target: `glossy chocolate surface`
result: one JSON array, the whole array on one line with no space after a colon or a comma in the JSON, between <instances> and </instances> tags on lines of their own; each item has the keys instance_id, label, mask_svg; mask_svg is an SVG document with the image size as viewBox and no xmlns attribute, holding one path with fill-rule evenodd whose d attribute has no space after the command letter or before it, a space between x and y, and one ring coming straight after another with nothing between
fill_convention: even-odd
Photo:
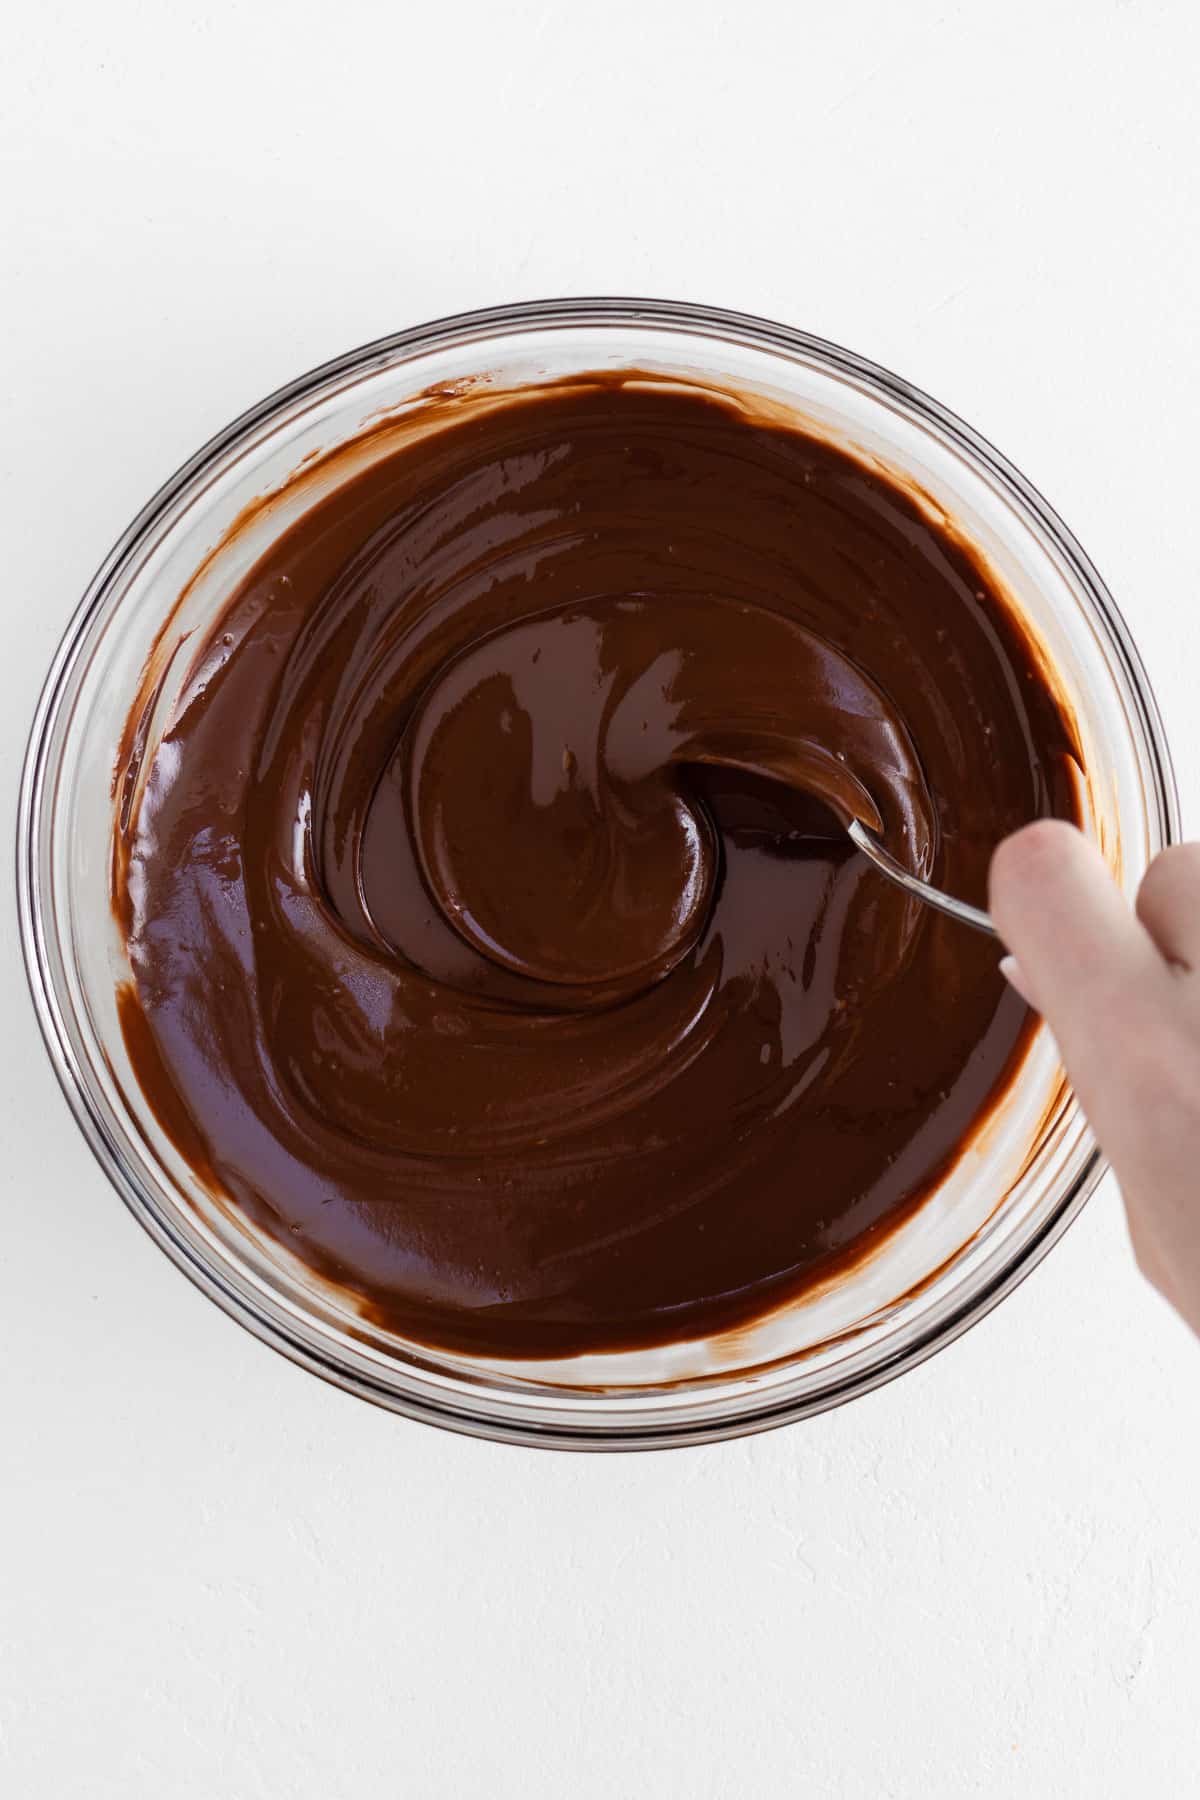
<instances>
[{"instance_id":1,"label":"glossy chocolate surface","mask_svg":"<svg viewBox=\"0 0 1200 1800\"><path fill-rule=\"evenodd\" d=\"M493 1356L542 1357L692 1338L747 1321L855 1259L917 1206L987 1117L1027 1048L1028 1014L997 972L995 947L890 887L845 841L844 821L863 816L916 871L981 904L991 848L1012 828L1045 812L1076 818L1073 734L1019 625L975 554L897 483L823 441L707 396L626 373L495 398L441 398L435 431L381 453L279 535L232 595L192 667L118 840L115 901L134 971L122 1008L133 1065L164 1126L209 1182L387 1323L421 1342ZM124 758L140 756L136 716Z\"/></svg>"}]
</instances>

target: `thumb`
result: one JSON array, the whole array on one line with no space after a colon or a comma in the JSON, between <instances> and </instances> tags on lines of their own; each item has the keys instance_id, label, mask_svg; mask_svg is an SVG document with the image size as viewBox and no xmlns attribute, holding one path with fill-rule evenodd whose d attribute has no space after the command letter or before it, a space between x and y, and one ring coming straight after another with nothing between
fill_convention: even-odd
<instances>
[{"instance_id":1,"label":"thumb","mask_svg":"<svg viewBox=\"0 0 1200 1800\"><path fill-rule=\"evenodd\" d=\"M990 865L989 905L998 930L1019 966L1013 983L1046 1018L1083 1105L1103 1137L1105 1113L1126 1095L1130 1051L1154 1039L1154 1022L1161 1019L1171 981L1167 965L1121 893L1098 849L1073 826L1049 820L1024 828L999 846Z\"/></svg>"}]
</instances>

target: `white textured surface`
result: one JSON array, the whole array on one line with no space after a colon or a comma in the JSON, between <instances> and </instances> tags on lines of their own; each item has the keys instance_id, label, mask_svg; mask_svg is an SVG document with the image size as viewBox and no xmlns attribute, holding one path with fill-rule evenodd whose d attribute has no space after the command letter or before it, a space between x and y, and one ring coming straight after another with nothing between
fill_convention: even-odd
<instances>
[{"instance_id":1,"label":"white textured surface","mask_svg":"<svg viewBox=\"0 0 1200 1800\"><path fill-rule=\"evenodd\" d=\"M753 1442L638 1459L549 1457L447 1438L344 1399L260 1348L186 1285L122 1211L71 1125L36 1038L4 893L0 1269L0 1793L18 1800L369 1800L382 1796L559 1796L1113 1797L1193 1794L1200 1746L1200 1351L1134 1276L1111 1186L1028 1284L964 1341L903 1381L837 1415ZM1050 495L1110 580L1157 681L1191 823L1200 786L1196 320L1200 313L1195 86L1200 30L1192 0L1007 0L1007 4L549 5L86 4L25 6L6 28L0 96L4 324L2 766L6 833L34 691L77 595L109 542L164 475L235 411L310 364L376 334L460 307L554 292L648 292L710 300L778 316L849 344L919 382L991 436Z\"/></svg>"}]
</instances>

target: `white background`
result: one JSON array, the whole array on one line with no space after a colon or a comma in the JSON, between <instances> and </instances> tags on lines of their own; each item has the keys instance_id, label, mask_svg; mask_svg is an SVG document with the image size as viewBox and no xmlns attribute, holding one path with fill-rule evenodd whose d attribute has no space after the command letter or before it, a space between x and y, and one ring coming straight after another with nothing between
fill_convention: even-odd
<instances>
[{"instance_id":1,"label":"white background","mask_svg":"<svg viewBox=\"0 0 1200 1800\"><path fill-rule=\"evenodd\" d=\"M5 890L0 1096L0 1793L22 1800L373 1800L378 1797L736 1797L1187 1796L1200 1782L1200 1351L1135 1276L1111 1185L1027 1285L965 1339L918 1372L841 1413L752 1442L639 1458L549 1456L457 1439L369 1410L265 1351L192 1290L137 1229L92 1163L56 1090L31 1017ZM41 674L91 569L150 491L209 434L276 384L359 341L454 309L555 293L630 292L692 298L763 312L842 341L926 387L995 440L1056 504L1106 574L1144 652L1173 738L1188 821L1200 793L1197 446L1200 405L1197 101L1200 26L1193 0L876 1L403 4L42 3L8 19L0 65L3 543L0 746L8 834L23 743Z\"/></svg>"}]
</instances>

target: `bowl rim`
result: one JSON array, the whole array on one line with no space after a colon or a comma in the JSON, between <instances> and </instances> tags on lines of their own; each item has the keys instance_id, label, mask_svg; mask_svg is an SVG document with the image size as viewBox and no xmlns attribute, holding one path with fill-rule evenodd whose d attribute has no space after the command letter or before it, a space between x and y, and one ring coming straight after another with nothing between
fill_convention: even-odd
<instances>
[{"instance_id":1,"label":"bowl rim","mask_svg":"<svg viewBox=\"0 0 1200 1800\"><path fill-rule=\"evenodd\" d=\"M954 1341L1017 1287L1065 1233L1107 1170L1097 1146L1041 1226L986 1282L871 1367L839 1377L819 1393L748 1403L728 1417L620 1424L603 1418L587 1423L501 1417L395 1389L365 1370L316 1351L284 1317L258 1310L245 1293L227 1285L133 1178L83 1077L54 984L42 909L38 868L53 729L91 624L115 580L163 515L207 469L281 410L345 376L434 346L484 341L497 333L575 325L652 325L801 355L867 386L931 424L1029 512L1082 586L1105 624L1148 754L1162 842L1172 844L1180 835L1178 791L1162 719L1147 673L1119 608L1089 557L1047 500L989 441L941 403L890 370L834 342L757 315L690 302L604 295L530 300L451 314L371 341L310 369L249 407L200 447L147 501L100 563L66 627L39 695L22 766L15 847L19 935L34 1012L59 1085L93 1155L136 1219L181 1271L229 1316L282 1355L340 1388L404 1416L467 1434L528 1447L624 1450L686 1446L748 1435L817 1414L880 1387Z\"/></svg>"}]
</instances>

